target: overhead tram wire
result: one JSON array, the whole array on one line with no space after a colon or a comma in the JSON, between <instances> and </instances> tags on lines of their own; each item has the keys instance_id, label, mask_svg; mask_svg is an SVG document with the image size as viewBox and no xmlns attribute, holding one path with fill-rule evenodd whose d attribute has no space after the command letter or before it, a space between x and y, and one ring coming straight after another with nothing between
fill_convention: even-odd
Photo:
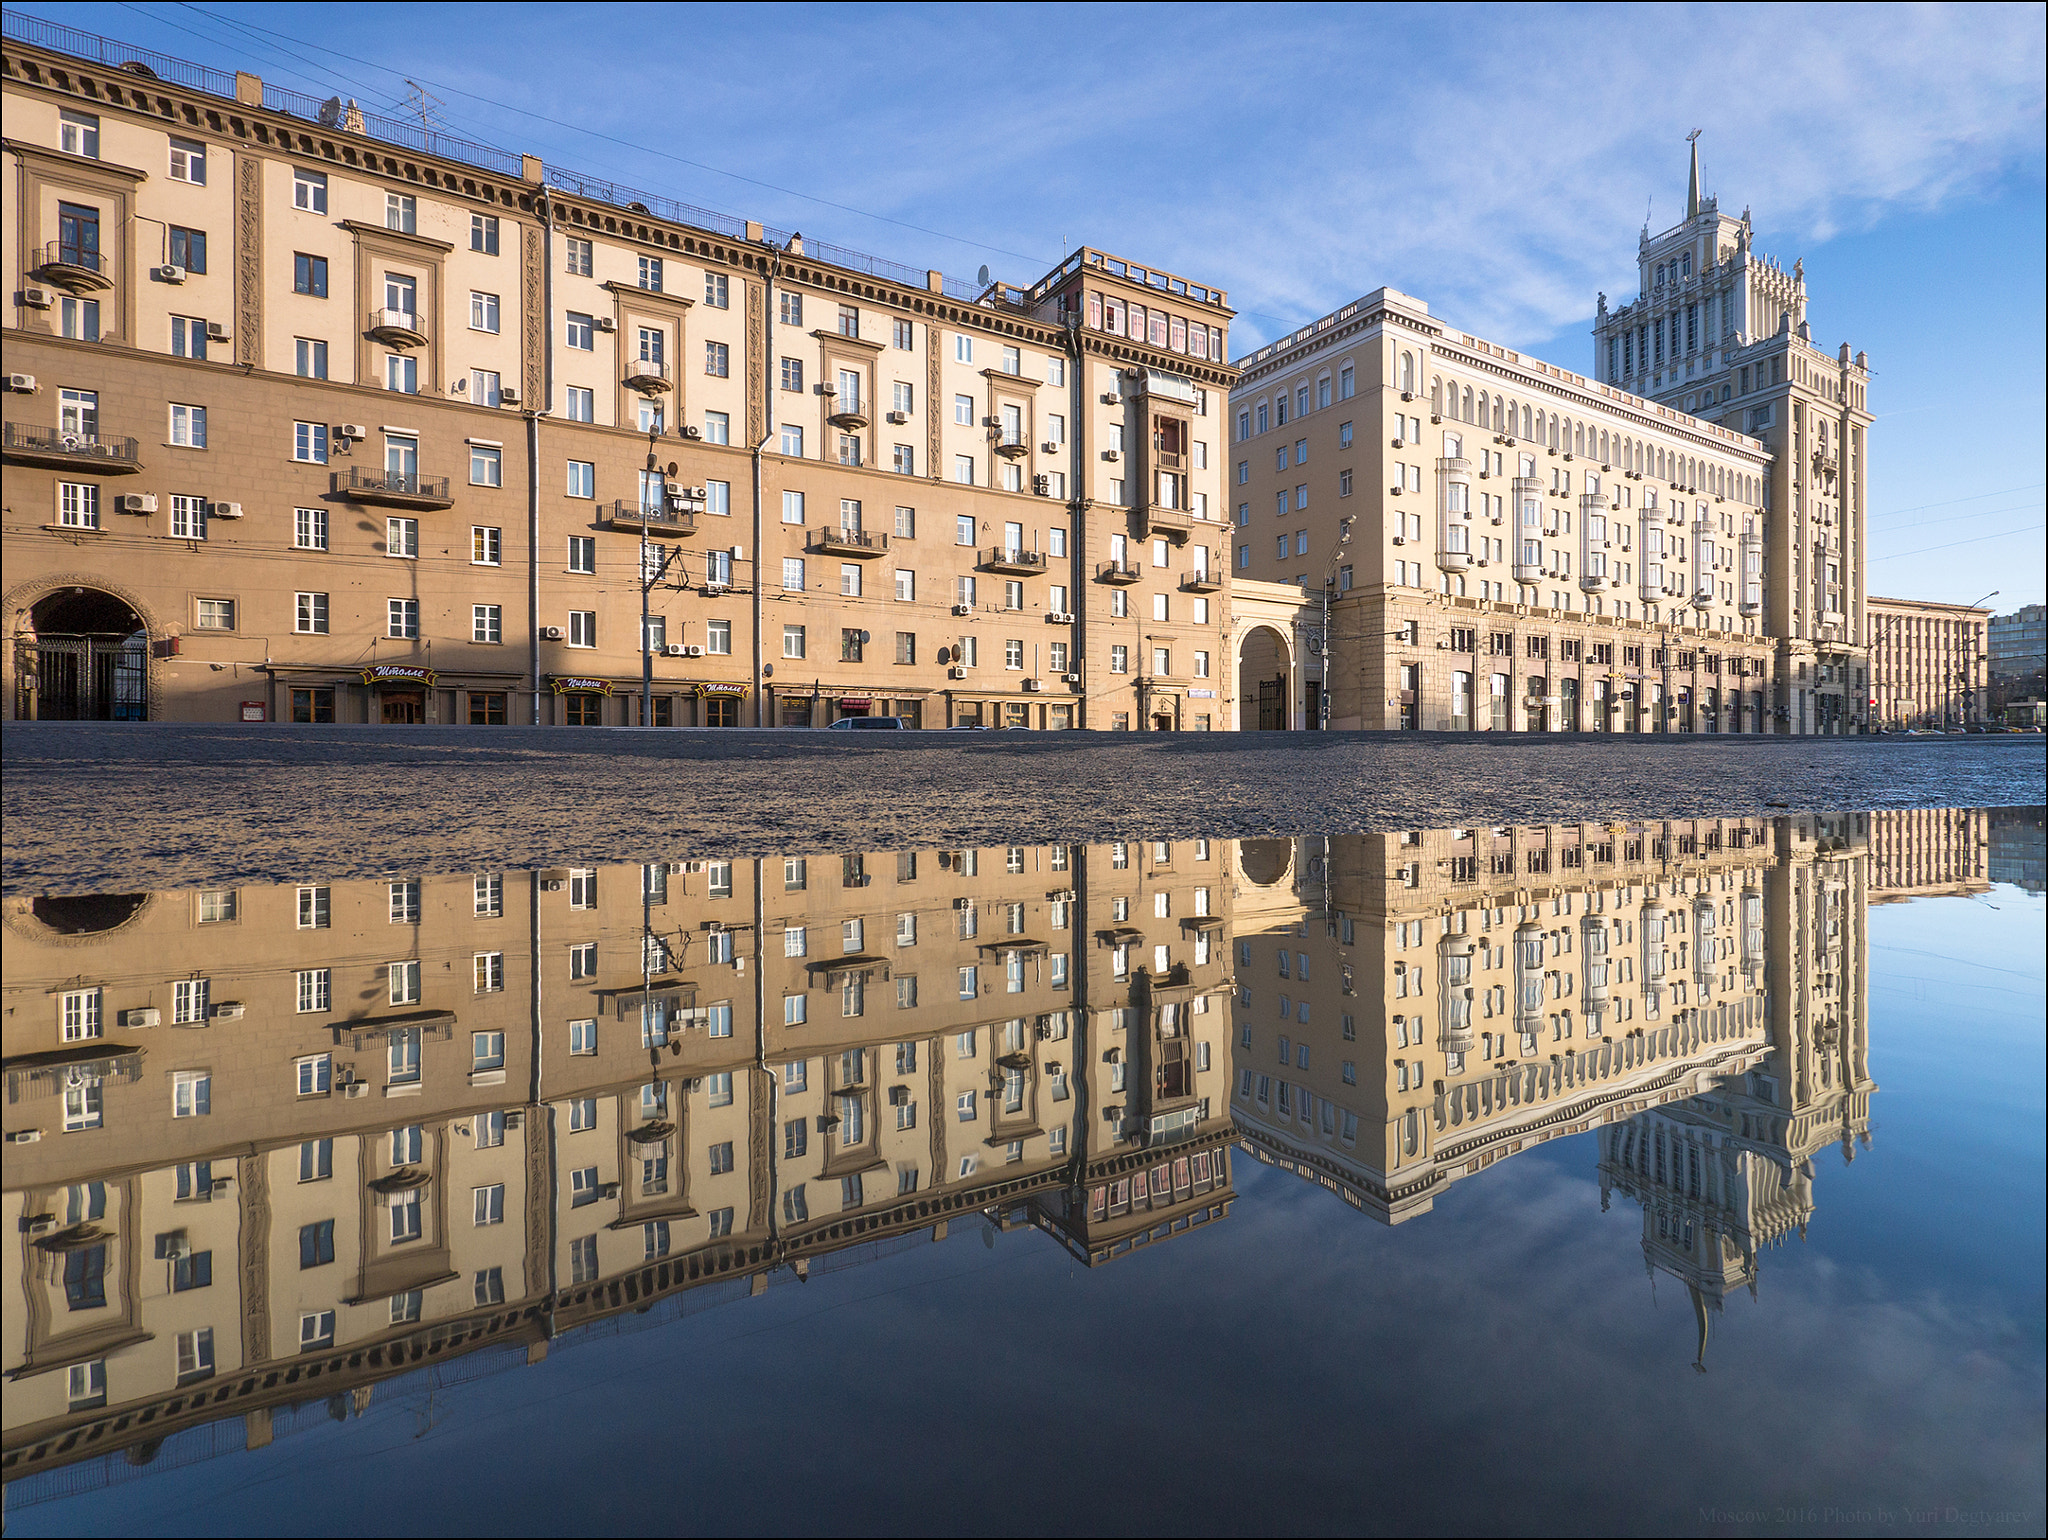
<instances>
[{"instance_id":1,"label":"overhead tram wire","mask_svg":"<svg viewBox=\"0 0 2048 1540\"><path fill-rule=\"evenodd\" d=\"M574 124L424 77L406 76L399 70L304 39L214 13L188 0L177 0L181 7L261 41L257 35L284 40L403 79L418 78L421 84L576 133L595 138L641 153L649 154L803 200L926 235L1016 259L1049 270L1054 264L1038 257L959 236L792 189ZM1259 311L1239 310L1236 314L1274 323L1283 335L1308 323L1301 319L1291 321ZM333 77L376 95L375 88L355 78L336 72ZM488 138L491 128L471 121L464 126ZM182 26L178 29L217 43L223 41ZM321 67L303 56L278 49L316 69ZM149 15L123 0L124 7ZM180 25L165 18L153 18L172 26Z\"/></svg>"}]
</instances>

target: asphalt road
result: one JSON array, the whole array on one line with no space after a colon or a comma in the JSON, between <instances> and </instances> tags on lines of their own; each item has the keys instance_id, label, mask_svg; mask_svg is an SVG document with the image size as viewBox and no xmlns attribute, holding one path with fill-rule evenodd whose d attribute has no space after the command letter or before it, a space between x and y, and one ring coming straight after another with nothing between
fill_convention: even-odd
<instances>
[{"instance_id":1,"label":"asphalt road","mask_svg":"<svg viewBox=\"0 0 2048 1540\"><path fill-rule=\"evenodd\" d=\"M1851 739L1561 737L1556 735L851 733L770 731L17 724L5 734L3 881L6 892L93 891L686 858L1148 838L1231 837L1613 818L1736 815L1791 809L2035 805L2048 801L2042 737Z\"/></svg>"}]
</instances>

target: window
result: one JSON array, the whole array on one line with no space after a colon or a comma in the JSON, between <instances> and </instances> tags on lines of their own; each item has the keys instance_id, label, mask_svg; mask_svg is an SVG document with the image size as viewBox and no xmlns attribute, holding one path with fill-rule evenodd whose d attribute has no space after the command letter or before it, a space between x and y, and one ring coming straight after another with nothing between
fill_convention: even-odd
<instances>
[{"instance_id":1,"label":"window","mask_svg":"<svg viewBox=\"0 0 2048 1540\"><path fill-rule=\"evenodd\" d=\"M174 1071L173 1080L173 1114L176 1119L210 1115L211 1074L208 1070Z\"/></svg>"},{"instance_id":2,"label":"window","mask_svg":"<svg viewBox=\"0 0 2048 1540\"><path fill-rule=\"evenodd\" d=\"M591 276L593 269L593 245L589 239L570 236L565 238L565 270L572 275Z\"/></svg>"},{"instance_id":3,"label":"window","mask_svg":"<svg viewBox=\"0 0 2048 1540\"><path fill-rule=\"evenodd\" d=\"M235 601L231 599L215 598L202 598L197 601L197 628L204 630L233 631L235 627Z\"/></svg>"},{"instance_id":4,"label":"window","mask_svg":"<svg viewBox=\"0 0 2048 1540\"><path fill-rule=\"evenodd\" d=\"M705 442L710 444L725 445L729 443L730 418L728 412L706 411L704 415L703 437Z\"/></svg>"},{"instance_id":5,"label":"window","mask_svg":"<svg viewBox=\"0 0 2048 1540\"><path fill-rule=\"evenodd\" d=\"M387 191L385 215L386 228L400 233L417 234L417 201L414 196Z\"/></svg>"},{"instance_id":6,"label":"window","mask_svg":"<svg viewBox=\"0 0 2048 1540\"><path fill-rule=\"evenodd\" d=\"M595 537L591 536L568 536L566 563L567 570L572 573L595 574Z\"/></svg>"},{"instance_id":7,"label":"window","mask_svg":"<svg viewBox=\"0 0 2048 1540\"><path fill-rule=\"evenodd\" d=\"M589 423L594 421L594 390L570 385L566 390L566 416L568 421Z\"/></svg>"},{"instance_id":8,"label":"window","mask_svg":"<svg viewBox=\"0 0 2048 1540\"><path fill-rule=\"evenodd\" d=\"M577 610L568 613L567 645L576 648L595 648L597 644L596 632L597 624L597 612Z\"/></svg>"},{"instance_id":9,"label":"window","mask_svg":"<svg viewBox=\"0 0 2048 1540\"><path fill-rule=\"evenodd\" d=\"M785 557L782 561L782 587L785 592L801 592L805 585L805 565L803 559Z\"/></svg>"},{"instance_id":10,"label":"window","mask_svg":"<svg viewBox=\"0 0 2048 1540\"><path fill-rule=\"evenodd\" d=\"M955 455L954 460L953 480L958 484L975 485L975 463L973 457L968 455Z\"/></svg>"},{"instance_id":11,"label":"window","mask_svg":"<svg viewBox=\"0 0 2048 1540\"><path fill-rule=\"evenodd\" d=\"M855 306L842 304L837 307L837 330L839 335L851 338L860 337L859 320L859 309Z\"/></svg>"},{"instance_id":12,"label":"window","mask_svg":"<svg viewBox=\"0 0 2048 1540\"><path fill-rule=\"evenodd\" d=\"M719 377L729 377L730 371L729 345L723 342L707 341L705 345L705 372L708 376Z\"/></svg>"},{"instance_id":13,"label":"window","mask_svg":"<svg viewBox=\"0 0 2048 1540\"><path fill-rule=\"evenodd\" d=\"M187 182L196 185L206 185L206 149L202 143L172 138L169 147L169 176L171 180Z\"/></svg>"},{"instance_id":14,"label":"window","mask_svg":"<svg viewBox=\"0 0 2048 1540\"><path fill-rule=\"evenodd\" d=\"M101 992L97 989L66 992L60 998L59 1011L63 1042L67 1043L97 1039L102 1035L101 1010Z\"/></svg>"},{"instance_id":15,"label":"window","mask_svg":"<svg viewBox=\"0 0 2048 1540\"><path fill-rule=\"evenodd\" d=\"M63 527L96 529L100 527L99 514L99 488L96 484L86 483L58 482L58 522Z\"/></svg>"},{"instance_id":16,"label":"window","mask_svg":"<svg viewBox=\"0 0 2048 1540\"><path fill-rule=\"evenodd\" d=\"M100 119L95 115L63 109L60 113L59 148L66 153L94 159L99 157Z\"/></svg>"},{"instance_id":17,"label":"window","mask_svg":"<svg viewBox=\"0 0 2048 1540\"><path fill-rule=\"evenodd\" d=\"M325 464L328 460L328 426L324 423L299 421L294 424L293 459L298 462Z\"/></svg>"},{"instance_id":18,"label":"window","mask_svg":"<svg viewBox=\"0 0 2048 1540\"><path fill-rule=\"evenodd\" d=\"M784 625L782 637L782 657L792 659L802 659L805 655L805 628L800 625Z\"/></svg>"},{"instance_id":19,"label":"window","mask_svg":"<svg viewBox=\"0 0 2048 1540\"><path fill-rule=\"evenodd\" d=\"M324 1096L331 1092L332 1057L330 1053L299 1058L296 1063L297 1091L298 1096Z\"/></svg>"},{"instance_id":20,"label":"window","mask_svg":"<svg viewBox=\"0 0 2048 1540\"><path fill-rule=\"evenodd\" d=\"M323 592L298 592L295 596L295 632L299 634L323 635L329 633L329 595Z\"/></svg>"},{"instance_id":21,"label":"window","mask_svg":"<svg viewBox=\"0 0 2048 1540\"><path fill-rule=\"evenodd\" d=\"M566 313L565 324L565 344L568 348L587 351L594 350L594 318L589 314L571 311Z\"/></svg>"},{"instance_id":22,"label":"window","mask_svg":"<svg viewBox=\"0 0 2048 1540\"><path fill-rule=\"evenodd\" d=\"M957 363L972 365L973 360L973 338L964 334L956 334L954 340L954 358Z\"/></svg>"},{"instance_id":23,"label":"window","mask_svg":"<svg viewBox=\"0 0 2048 1540\"><path fill-rule=\"evenodd\" d=\"M202 449L206 448L206 410L205 406L171 403L169 409L169 442L174 446Z\"/></svg>"},{"instance_id":24,"label":"window","mask_svg":"<svg viewBox=\"0 0 2048 1540\"><path fill-rule=\"evenodd\" d=\"M499 487L503 485L502 452L501 448L472 443L470 447L470 484L476 486Z\"/></svg>"}]
</instances>

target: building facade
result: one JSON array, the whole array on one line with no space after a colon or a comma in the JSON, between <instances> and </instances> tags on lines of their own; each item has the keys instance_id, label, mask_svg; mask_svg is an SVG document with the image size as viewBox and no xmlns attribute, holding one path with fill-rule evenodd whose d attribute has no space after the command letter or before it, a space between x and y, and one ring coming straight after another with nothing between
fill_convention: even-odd
<instances>
[{"instance_id":1,"label":"building facade","mask_svg":"<svg viewBox=\"0 0 2048 1540\"><path fill-rule=\"evenodd\" d=\"M1991 681L1988 672L1987 609L1927 601L1874 597L1869 600L1869 721L1874 727L1943 729L1978 725L1989 718Z\"/></svg>"},{"instance_id":2,"label":"building facade","mask_svg":"<svg viewBox=\"0 0 2048 1540\"><path fill-rule=\"evenodd\" d=\"M1988 623L1987 634L1993 708L2012 726L2040 726L2043 722L2043 698L2048 695L2048 660L2044 660L2044 633L2048 633L2048 605L2026 605L2009 615L1994 615Z\"/></svg>"},{"instance_id":3,"label":"building facade","mask_svg":"<svg viewBox=\"0 0 2048 1540\"><path fill-rule=\"evenodd\" d=\"M697 209L268 85L45 24L11 21L5 50L7 334L5 697L11 717L807 727L882 712L921 726L1226 728L1227 537L1221 514L1230 310L1221 290L1084 247L1031 285L966 284Z\"/></svg>"},{"instance_id":4,"label":"building facade","mask_svg":"<svg viewBox=\"0 0 2048 1540\"><path fill-rule=\"evenodd\" d=\"M1868 489L1869 359L1843 342L1833 355L1815 345L1807 313L1803 261L1788 270L1754 250L1750 215L1726 216L1703 190L1694 136L1685 220L1654 237L1646 226L1638 243L1639 295L1613 311L1600 295L1594 330L1594 377L1745 435L1771 454L1766 484L1756 511L1763 542L1763 628L1778 644L1785 724L1794 733L1838 734L1861 729L1867 722L1866 522Z\"/></svg>"},{"instance_id":5,"label":"building facade","mask_svg":"<svg viewBox=\"0 0 2048 1540\"><path fill-rule=\"evenodd\" d=\"M1780 730L1776 644L1766 631L1762 565L1769 456L1756 440L1447 327L1420 300L1382 288L1244 359L1233 403L1232 473L1238 577L1298 585L1329 683L1312 682L1314 723L1327 687L1330 727L1475 731L1761 732ZM1265 660L1240 659L1240 689L1268 672ZM1319 607L1326 584L1330 595L1327 639Z\"/></svg>"}]
</instances>

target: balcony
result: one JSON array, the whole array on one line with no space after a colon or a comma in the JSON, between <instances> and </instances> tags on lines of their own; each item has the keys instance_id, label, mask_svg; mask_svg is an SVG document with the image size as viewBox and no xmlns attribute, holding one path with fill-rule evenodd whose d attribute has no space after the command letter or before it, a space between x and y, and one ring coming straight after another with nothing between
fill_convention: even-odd
<instances>
[{"instance_id":1,"label":"balcony","mask_svg":"<svg viewBox=\"0 0 2048 1540\"><path fill-rule=\"evenodd\" d=\"M1189 458L1184 454L1159 448L1155 446L1151 455L1154 470L1179 472L1186 470Z\"/></svg>"},{"instance_id":2,"label":"balcony","mask_svg":"<svg viewBox=\"0 0 2048 1540\"><path fill-rule=\"evenodd\" d=\"M53 242L43 247L33 271L35 277L75 292L107 290L113 287L108 260L101 252Z\"/></svg>"},{"instance_id":3,"label":"balcony","mask_svg":"<svg viewBox=\"0 0 2048 1540\"><path fill-rule=\"evenodd\" d=\"M408 348L423 346L428 340L421 324L421 319L415 312L388 307L384 307L370 311L367 328L368 335L393 347Z\"/></svg>"},{"instance_id":4,"label":"balcony","mask_svg":"<svg viewBox=\"0 0 2048 1540\"><path fill-rule=\"evenodd\" d=\"M644 529L650 535L657 534L670 537L687 537L697 533L694 515L681 509L662 504L643 504L634 500L614 501L605 522L609 529L638 532Z\"/></svg>"},{"instance_id":5,"label":"balcony","mask_svg":"<svg viewBox=\"0 0 2048 1540\"><path fill-rule=\"evenodd\" d=\"M356 502L425 510L446 509L453 504L448 478L427 478L411 473L388 471L352 466L339 488L349 500Z\"/></svg>"},{"instance_id":6,"label":"balcony","mask_svg":"<svg viewBox=\"0 0 2048 1540\"><path fill-rule=\"evenodd\" d=\"M1471 569L1473 556L1470 550L1439 549L1436 555L1436 563L1442 571L1461 572Z\"/></svg>"},{"instance_id":7,"label":"balcony","mask_svg":"<svg viewBox=\"0 0 2048 1540\"><path fill-rule=\"evenodd\" d=\"M1047 569L1047 556L1041 552L1001 547L986 550L979 564L980 569L988 572L1023 575L1043 575Z\"/></svg>"},{"instance_id":8,"label":"balcony","mask_svg":"<svg viewBox=\"0 0 2048 1540\"><path fill-rule=\"evenodd\" d=\"M662 359L640 358L627 362L622 382L628 387L646 395L654 395L670 390L673 384L669 366Z\"/></svg>"},{"instance_id":9,"label":"balcony","mask_svg":"<svg viewBox=\"0 0 2048 1540\"><path fill-rule=\"evenodd\" d=\"M869 426L872 417L856 396L843 401L832 399L828 420L830 424L843 430L852 431L863 429Z\"/></svg>"},{"instance_id":10,"label":"balcony","mask_svg":"<svg viewBox=\"0 0 2048 1540\"><path fill-rule=\"evenodd\" d=\"M133 474L141 469L137 441L132 438L109 438L94 434L7 422L0 445L8 462L66 470L83 470L98 474Z\"/></svg>"},{"instance_id":11,"label":"balcony","mask_svg":"<svg viewBox=\"0 0 2048 1540\"><path fill-rule=\"evenodd\" d=\"M1177 540L1185 540L1191 531L1192 515L1188 511L1154 503L1143 505L1134 511L1134 521L1140 538L1149 538L1154 535L1164 535Z\"/></svg>"},{"instance_id":12,"label":"balcony","mask_svg":"<svg viewBox=\"0 0 2048 1540\"><path fill-rule=\"evenodd\" d=\"M1224 580L1220 570L1198 570L1182 577L1178 585L1181 591L1190 593L1203 594L1218 592L1224 585Z\"/></svg>"},{"instance_id":13,"label":"balcony","mask_svg":"<svg viewBox=\"0 0 2048 1540\"><path fill-rule=\"evenodd\" d=\"M1097 564L1096 579L1104 583L1125 585L1138 582L1142 575L1141 569L1134 565L1130 565L1111 560Z\"/></svg>"},{"instance_id":14,"label":"balcony","mask_svg":"<svg viewBox=\"0 0 2048 1540\"><path fill-rule=\"evenodd\" d=\"M848 556L864 559L877 558L887 553L888 535L825 525L816 531L810 549L816 553Z\"/></svg>"},{"instance_id":15,"label":"balcony","mask_svg":"<svg viewBox=\"0 0 2048 1540\"><path fill-rule=\"evenodd\" d=\"M992 446L997 454L1011 460L1023 458L1030 452L1030 443L1021 437L1013 437L1005 435Z\"/></svg>"}]
</instances>

